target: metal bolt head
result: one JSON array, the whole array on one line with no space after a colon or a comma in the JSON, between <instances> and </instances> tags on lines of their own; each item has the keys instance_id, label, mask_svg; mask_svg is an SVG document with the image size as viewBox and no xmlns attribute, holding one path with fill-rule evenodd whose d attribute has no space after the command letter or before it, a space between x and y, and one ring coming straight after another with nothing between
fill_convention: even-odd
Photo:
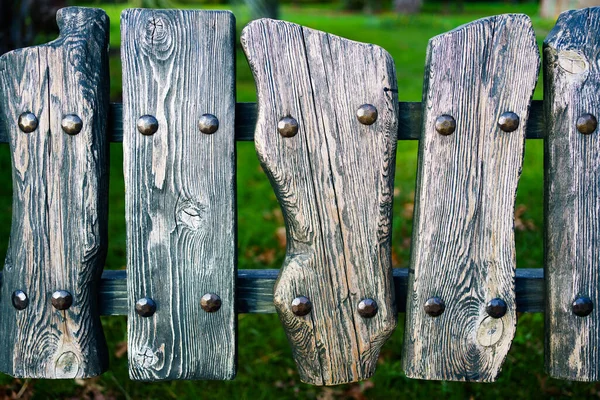
<instances>
[{"instance_id":1,"label":"metal bolt head","mask_svg":"<svg viewBox=\"0 0 600 400\"><path fill-rule=\"evenodd\" d=\"M359 122L364 125L371 125L376 122L378 116L378 112L375 106L368 104L362 104L355 113Z\"/></svg>"},{"instance_id":2,"label":"metal bolt head","mask_svg":"<svg viewBox=\"0 0 600 400\"><path fill-rule=\"evenodd\" d=\"M579 132L583 134L590 134L594 132L597 128L598 122L595 116L591 114L587 113L583 114L577 119L576 126Z\"/></svg>"},{"instance_id":3,"label":"metal bolt head","mask_svg":"<svg viewBox=\"0 0 600 400\"><path fill-rule=\"evenodd\" d=\"M589 297L585 296L579 296L572 302L572 311L576 316L583 317L588 316L593 310L594 306L592 301Z\"/></svg>"},{"instance_id":4,"label":"metal bolt head","mask_svg":"<svg viewBox=\"0 0 600 400\"><path fill-rule=\"evenodd\" d=\"M375 316L377 314L378 310L378 306L375 300L368 298L361 300L358 305L358 312L361 317L366 318L371 318Z\"/></svg>"},{"instance_id":5,"label":"metal bolt head","mask_svg":"<svg viewBox=\"0 0 600 400\"><path fill-rule=\"evenodd\" d=\"M145 297L138 300L135 305L135 310L137 314L143 317L148 317L152 316L155 312L157 307L153 299Z\"/></svg>"},{"instance_id":6,"label":"metal bolt head","mask_svg":"<svg viewBox=\"0 0 600 400\"><path fill-rule=\"evenodd\" d=\"M157 119L153 116L149 115L143 115L138 119L137 123L137 127L138 131L144 135L153 135L158 129L158 123Z\"/></svg>"},{"instance_id":7,"label":"metal bolt head","mask_svg":"<svg viewBox=\"0 0 600 400\"><path fill-rule=\"evenodd\" d=\"M29 112L23 112L18 119L18 125L22 132L26 133L30 133L36 130L38 126L38 119L33 113Z\"/></svg>"},{"instance_id":8,"label":"metal bolt head","mask_svg":"<svg viewBox=\"0 0 600 400\"><path fill-rule=\"evenodd\" d=\"M438 133L445 136L450 135L455 132L456 126L456 121L452 116L448 115L441 115L436 119L435 124L435 128Z\"/></svg>"},{"instance_id":9,"label":"metal bolt head","mask_svg":"<svg viewBox=\"0 0 600 400\"><path fill-rule=\"evenodd\" d=\"M287 116L280 119L277 126L279 133L284 137L290 138L295 136L298 132L298 124L297 120L289 116Z\"/></svg>"},{"instance_id":10,"label":"metal bolt head","mask_svg":"<svg viewBox=\"0 0 600 400\"><path fill-rule=\"evenodd\" d=\"M77 135L82 129L83 125L83 121L77 115L73 114L68 114L63 118L61 122L61 126L64 132L70 135Z\"/></svg>"},{"instance_id":11,"label":"metal bolt head","mask_svg":"<svg viewBox=\"0 0 600 400\"><path fill-rule=\"evenodd\" d=\"M26 309L29 304L29 300L27 294L21 290L15 290L12 295L12 303L15 309L20 310Z\"/></svg>"},{"instance_id":12,"label":"metal bolt head","mask_svg":"<svg viewBox=\"0 0 600 400\"><path fill-rule=\"evenodd\" d=\"M62 290L56 290L52 295L51 301L53 306L58 310L64 310L69 309L73 302L73 297L68 291Z\"/></svg>"},{"instance_id":13,"label":"metal bolt head","mask_svg":"<svg viewBox=\"0 0 600 400\"><path fill-rule=\"evenodd\" d=\"M499 298L494 298L487 303L486 308L486 313L493 318L502 318L506 314L507 310L507 305L505 301Z\"/></svg>"},{"instance_id":14,"label":"metal bolt head","mask_svg":"<svg viewBox=\"0 0 600 400\"><path fill-rule=\"evenodd\" d=\"M297 296L292 302L292 312L297 316L304 316L308 314L312 311L312 303L307 297L303 296Z\"/></svg>"},{"instance_id":15,"label":"metal bolt head","mask_svg":"<svg viewBox=\"0 0 600 400\"><path fill-rule=\"evenodd\" d=\"M198 123L199 129L202 133L207 134L213 134L218 130L219 126L219 122L216 116L209 114L203 114L200 118Z\"/></svg>"},{"instance_id":16,"label":"metal bolt head","mask_svg":"<svg viewBox=\"0 0 600 400\"><path fill-rule=\"evenodd\" d=\"M512 132L516 130L519 126L520 120L519 116L513 112L504 112L498 120L498 124L501 130L505 132Z\"/></svg>"},{"instance_id":17,"label":"metal bolt head","mask_svg":"<svg viewBox=\"0 0 600 400\"><path fill-rule=\"evenodd\" d=\"M211 293L206 293L208 294L203 295L200 302L202 309L206 312L210 313L215 312L219 310L222 304L222 302L219 296L215 294Z\"/></svg>"},{"instance_id":18,"label":"metal bolt head","mask_svg":"<svg viewBox=\"0 0 600 400\"><path fill-rule=\"evenodd\" d=\"M444 312L445 308L445 303L438 297L431 297L425 302L424 307L424 311L429 315L433 317L435 317L439 316Z\"/></svg>"}]
</instances>

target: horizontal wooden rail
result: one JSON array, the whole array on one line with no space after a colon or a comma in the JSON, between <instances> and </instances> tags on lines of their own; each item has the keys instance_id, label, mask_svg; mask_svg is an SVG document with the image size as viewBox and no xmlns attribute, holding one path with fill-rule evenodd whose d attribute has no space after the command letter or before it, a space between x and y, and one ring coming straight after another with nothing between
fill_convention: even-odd
<instances>
[{"instance_id":1,"label":"horizontal wooden rail","mask_svg":"<svg viewBox=\"0 0 600 400\"><path fill-rule=\"evenodd\" d=\"M399 111L398 140L418 140L422 127L422 110L420 102L399 102ZM255 127L257 116L257 107L256 103L236 103L236 115L235 128L237 141L253 141ZM543 101L533 101L531 107L526 134L528 139L542 139L545 135L545 126L543 112ZM122 103L112 103L110 108L109 117L110 142L123 142L122 116ZM3 129L0 123L0 143L8 143L7 133Z\"/></svg>"},{"instance_id":2,"label":"horizontal wooden rail","mask_svg":"<svg viewBox=\"0 0 600 400\"><path fill-rule=\"evenodd\" d=\"M246 270L238 270L237 289L237 313L254 313L263 314L276 312L273 302L273 287L279 273L279 269ZM517 312L544 312L544 276L543 269L516 269L516 288ZM127 315L127 275L125 270L104 270L100 286L99 301L101 315ZM405 312L408 280L408 268L395 268L393 271L398 312ZM0 287L2 283L2 275L0 271Z\"/></svg>"}]
</instances>

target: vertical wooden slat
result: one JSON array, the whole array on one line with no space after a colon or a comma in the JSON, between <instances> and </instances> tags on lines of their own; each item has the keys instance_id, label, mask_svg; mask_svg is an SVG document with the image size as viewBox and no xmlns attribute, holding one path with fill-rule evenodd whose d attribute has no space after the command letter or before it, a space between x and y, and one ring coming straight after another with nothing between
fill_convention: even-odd
<instances>
[{"instance_id":1,"label":"vertical wooden slat","mask_svg":"<svg viewBox=\"0 0 600 400\"><path fill-rule=\"evenodd\" d=\"M423 133L420 143L410 278L409 283L403 364L408 378L478 381L493 381L499 372L514 335L516 322L515 287L515 249L513 229L514 202L522 164L526 126L531 99L537 78L539 56L530 20L526 15L502 15L476 21L434 38L429 42L423 100ZM506 111L516 113L520 119L519 127L511 132L503 131L497 122ZM452 116L456 122L455 132L446 135L436 132L436 121L443 115ZM506 315L495 319L485 310L491 299L501 299L507 306ZM432 298L439 298L445 305L445 311L436 318L425 312L425 303Z\"/></svg>"},{"instance_id":2,"label":"vertical wooden slat","mask_svg":"<svg viewBox=\"0 0 600 400\"><path fill-rule=\"evenodd\" d=\"M600 135L592 120L600 118L600 67L598 55L600 43L600 7L564 12L544 42L544 85L547 134L545 150L546 169L545 173L546 189L545 275L547 280L546 315L546 365L548 373L553 377L581 381L598 381L600 377L600 291L599 283L600 249ZM572 305L577 298L592 300L593 308L592 314L578 316L573 312ZM594 118L587 117L589 124L582 134L577 128L578 120L586 121L585 114L592 114Z\"/></svg>"},{"instance_id":3,"label":"vertical wooden slat","mask_svg":"<svg viewBox=\"0 0 600 400\"><path fill-rule=\"evenodd\" d=\"M5 132L9 133L13 172L13 212L10 242L5 263L0 301L0 370L13 376L33 378L68 378L97 376L106 369L108 361L106 345L100 322L97 301L98 287L105 259L107 239L108 143L106 128L108 113L108 43L109 19L101 9L67 8L59 11L57 19L61 34L57 40L48 44L7 53L0 58L0 110ZM61 129L61 122L68 114L76 114L83 122L79 134L69 135ZM23 112L32 112L39 122L36 130L26 134L18 128L18 117ZM51 295L58 290L68 291L72 297L72 306L65 310L57 310L51 303ZM18 311L13 305L13 292L22 290L27 295L28 307Z\"/></svg>"},{"instance_id":4,"label":"vertical wooden slat","mask_svg":"<svg viewBox=\"0 0 600 400\"><path fill-rule=\"evenodd\" d=\"M368 378L374 372L381 347L396 326L395 304L391 267L390 241L398 109L395 70L392 58L380 47L355 42L286 22L262 19L251 23L242 32L242 43L257 83L259 110L255 142L260 161L271 181L282 208L287 228L287 255L275 287L274 302L292 347L301 378L305 382L321 385L339 384ZM378 119L371 125L362 125L357 118L357 111L363 104L371 104L378 110ZM295 315L292 306L294 299L302 295L310 300L313 309L306 315ZM358 304L365 299L375 300L379 311L371 319L360 316ZM278 132L278 126L291 119L297 121L299 131L283 130L287 138Z\"/></svg>"},{"instance_id":5,"label":"vertical wooden slat","mask_svg":"<svg viewBox=\"0 0 600 400\"><path fill-rule=\"evenodd\" d=\"M194 379L233 379L236 368L236 344L235 288L236 272L235 148L234 126L235 120L234 17L230 12L126 10L122 15L124 169L126 190L127 258L129 300L128 345L131 378L138 380ZM158 130L153 135L143 136L136 127L138 118L151 114L158 122ZM219 119L218 130L210 135L199 131L200 117L208 112ZM140 298L151 298L157 305L155 315L144 317L136 314L135 305ZM201 307L201 297L210 293L219 296L223 305L217 312L206 312Z\"/></svg>"}]
</instances>

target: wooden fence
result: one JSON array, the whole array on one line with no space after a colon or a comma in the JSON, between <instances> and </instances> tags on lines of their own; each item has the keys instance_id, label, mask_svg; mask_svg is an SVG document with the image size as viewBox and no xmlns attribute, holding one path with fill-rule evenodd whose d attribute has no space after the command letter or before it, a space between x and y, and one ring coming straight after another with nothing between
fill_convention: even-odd
<instances>
[{"instance_id":1,"label":"wooden fence","mask_svg":"<svg viewBox=\"0 0 600 400\"><path fill-rule=\"evenodd\" d=\"M232 13L215 11L126 10L122 15L123 104L108 104L108 18L101 9L65 8L57 14L61 37L49 44L13 51L0 58L0 142L9 143L12 158L13 208L11 237L0 286L0 371L17 377L66 378L97 376L108 368L106 345L99 315L127 315L130 377L137 380L198 379L233 379L236 372L236 313L279 313L303 382L328 386L365 379L374 373L380 348L396 327L398 312L406 312L403 366L408 377L420 379L494 381L515 335L517 312L546 312L546 369L552 377L593 382L600 379L600 315L597 307L600 254L600 143L596 117L600 110L600 7L563 13L544 43L544 102L531 102L541 60L529 18L524 15L501 15L478 20L432 39L428 46L423 103L399 103L394 61L385 50L282 21L258 20L246 26L240 39L257 83L258 104L235 103L235 22ZM236 270L235 140L254 140L258 156L282 207L287 233L287 255L281 270ZM513 228L515 199L526 138L545 140L545 269L516 269ZM391 268L391 231L396 142L409 139L420 140L410 269ZM123 142L127 237L127 271L103 271L107 242L108 141Z\"/></svg>"}]
</instances>

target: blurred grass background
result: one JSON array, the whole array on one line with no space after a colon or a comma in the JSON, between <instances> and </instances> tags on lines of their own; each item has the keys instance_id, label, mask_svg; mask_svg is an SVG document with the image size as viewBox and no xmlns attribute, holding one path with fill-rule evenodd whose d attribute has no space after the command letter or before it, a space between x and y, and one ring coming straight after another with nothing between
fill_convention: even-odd
<instances>
[{"instance_id":1,"label":"blurred grass background","mask_svg":"<svg viewBox=\"0 0 600 400\"><path fill-rule=\"evenodd\" d=\"M300 383L286 338L276 315L239 315L239 366L237 379L229 382L201 382L181 381L151 384L131 381L127 376L126 317L103 317L103 323L109 344L111 363L109 372L95 379L57 381L16 379L0 374L0 398L80 398L101 399L124 398L254 398L380 399L424 397L441 398L587 398L600 396L600 385L560 381L548 378L543 369L543 314L520 314L516 337L498 382L489 384L418 381L405 378L400 365L404 319L401 313L397 330L382 350L378 369L373 378L365 382L329 388L314 387ZM378 44L395 58L400 101L421 101L426 43L432 37L479 18L500 13L523 13L531 15L539 45L554 24L553 20L538 18L538 3L467 3L460 13L441 14L439 4L427 2L419 15L402 16L392 12L373 14L342 12L337 4L297 4L282 5L280 18L358 41ZM238 155L239 269L279 268L285 254L283 221L279 207L269 183L259 165L252 143L237 143ZM541 268L543 259L542 232L543 224L543 141L527 140L523 171L519 186L515 219L518 268ZM409 258L417 153L417 142L398 142L393 231L393 261L395 267L408 267ZM122 144L111 144L109 248L106 264L109 269L125 269L124 185L122 167ZM239 33L251 17L243 5L207 5L173 3L174 8L223 8L232 10L237 18L237 102L256 101L254 81L239 43ZM111 96L113 101L121 101L121 68L118 50L120 42L120 12L131 5L96 2L81 5L103 8L111 18ZM0 151L0 211L0 257L5 254L10 230L11 206L10 157L7 145L1 145ZM534 99L542 99L541 76Z\"/></svg>"}]
</instances>

